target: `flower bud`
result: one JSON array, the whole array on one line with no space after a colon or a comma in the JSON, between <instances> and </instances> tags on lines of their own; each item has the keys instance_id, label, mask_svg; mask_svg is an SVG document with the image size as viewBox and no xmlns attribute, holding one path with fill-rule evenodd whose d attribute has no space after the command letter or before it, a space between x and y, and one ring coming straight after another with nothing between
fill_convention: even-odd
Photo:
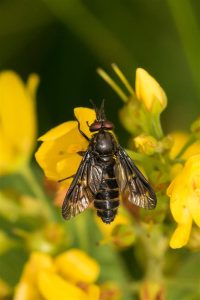
<instances>
[{"instance_id":1,"label":"flower bud","mask_svg":"<svg viewBox=\"0 0 200 300\"><path fill-rule=\"evenodd\" d=\"M158 145L158 143L157 141L153 136L141 135L134 138L134 142L137 149L142 153L146 155L151 155L155 153Z\"/></svg>"},{"instance_id":2,"label":"flower bud","mask_svg":"<svg viewBox=\"0 0 200 300\"><path fill-rule=\"evenodd\" d=\"M166 108L167 104L167 98L165 93L161 86L158 83L148 72L141 68L136 69L136 95L139 100L143 103L146 109L150 112L158 114L160 113Z\"/></svg>"}]
</instances>

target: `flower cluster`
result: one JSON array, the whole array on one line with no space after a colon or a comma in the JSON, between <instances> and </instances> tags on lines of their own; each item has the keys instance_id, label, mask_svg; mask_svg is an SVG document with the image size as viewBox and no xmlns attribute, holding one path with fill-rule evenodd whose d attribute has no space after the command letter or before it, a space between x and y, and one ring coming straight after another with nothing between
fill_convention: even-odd
<instances>
[{"instance_id":1,"label":"flower cluster","mask_svg":"<svg viewBox=\"0 0 200 300\"><path fill-rule=\"evenodd\" d=\"M192 126L192 132L190 135L183 133L173 133L168 137L164 137L159 118L162 111L166 108L167 102L167 98L164 91L152 76L148 74L145 70L140 68L136 70L136 77L135 92L130 88L124 76L117 66L113 65L113 69L129 92L129 96L125 95L122 91L119 93L114 83L104 71L100 69L99 73L111 86L126 103L121 112L121 117L122 123L130 133L137 135L134 139L135 145L138 151L142 154L152 157L152 163L156 158L156 154L159 154L159 161L156 166L152 166L160 169L155 178L157 183L161 183L156 187L162 186L161 194L163 191L164 183L167 188L168 182L172 181L166 193L170 198L170 208L173 216L178 225L171 239L170 244L171 248L178 248L187 244L190 235L193 219L197 226L200 226L199 219L200 215L199 194L199 166L198 162L200 153L199 130L199 119ZM163 171L172 176L162 176ZM152 177L155 176L155 171L150 173ZM169 164L166 169L166 162ZM138 160L142 160L140 156ZM164 161L164 169L162 163Z\"/></svg>"},{"instance_id":2,"label":"flower cluster","mask_svg":"<svg viewBox=\"0 0 200 300\"><path fill-rule=\"evenodd\" d=\"M83 300L98 300L100 295L100 287L95 282L99 275L100 268L97 262L79 249L71 249L53 258L49 255L39 252L33 252L25 266L19 283L16 288L14 300L38 300L43 299L47 300L64 299Z\"/></svg>"},{"instance_id":3,"label":"flower cluster","mask_svg":"<svg viewBox=\"0 0 200 300\"><path fill-rule=\"evenodd\" d=\"M114 262L113 266L120 265L119 269L129 269L127 262L123 264L119 251L126 247L134 247L134 258L144 271L143 277L140 283L132 282L130 288L126 281L124 290L129 288L137 292L141 299L164 299L165 294L163 265L169 262L167 251L169 246L174 249L186 246L193 250L200 249L200 122L198 118L192 125L190 132L172 132L168 135L164 134L159 117L167 105L167 97L162 87L148 72L141 68L136 69L135 89L116 65L111 66L123 85L119 85L104 71L99 68L98 72L124 102L119 114L120 121L130 135L127 152L149 180L157 195L158 203L155 210L147 211L134 206L124 200L114 221L109 225L103 223L93 214L85 213L71 221L64 224L54 206L61 203L82 159L80 152L86 151L89 142L80 134L79 127L90 139L89 125L96 119L95 110L84 107L78 107L74 109L75 120L68 121L50 130L38 139L42 142L35 155L37 161L43 171L48 182L44 188L34 176L34 169L31 164L31 157L36 143L37 127L35 99L39 78L36 74L29 75L26 85L17 74L11 71L0 72L0 175L3 179L0 194L0 221L3 225L0 231L0 253L2 257L10 250L17 253L21 249L25 260L28 251L31 257L24 265L20 280L14 290L14 300L52 299L99 300L120 300L119 284L124 275L114 283L114 289L107 282L101 286L100 267L97 261L91 258L83 249L88 249L92 242L99 249L93 248L101 253L100 257L104 260L103 250L109 255L109 265L101 267L102 274L110 268L110 256ZM0 298L12 297L13 288L2 275L7 271L0 271ZM19 174L24 180L26 184L12 184ZM18 271L22 266L21 257L16 263ZM47 195L46 191L50 192L50 182L53 187L51 195ZM88 238L90 228L93 241ZM177 225L175 231L172 216ZM29 184L30 192L26 191ZM63 252L67 246L68 251Z\"/></svg>"}]
</instances>

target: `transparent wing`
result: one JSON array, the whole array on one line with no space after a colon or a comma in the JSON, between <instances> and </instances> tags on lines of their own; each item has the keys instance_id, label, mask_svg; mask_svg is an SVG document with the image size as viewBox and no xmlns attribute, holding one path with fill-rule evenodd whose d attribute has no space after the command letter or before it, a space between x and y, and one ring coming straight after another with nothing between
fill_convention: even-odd
<instances>
[{"instance_id":1,"label":"transparent wing","mask_svg":"<svg viewBox=\"0 0 200 300\"><path fill-rule=\"evenodd\" d=\"M156 196L154 191L150 185L147 180L139 170L128 155L123 149L123 148L119 146L116 154L117 158L116 173L116 177L118 181L119 186L121 195L123 199L128 199L132 203L140 207L148 209L154 209L156 205L157 201Z\"/></svg>"},{"instance_id":2,"label":"transparent wing","mask_svg":"<svg viewBox=\"0 0 200 300\"><path fill-rule=\"evenodd\" d=\"M84 211L93 200L96 193L102 180L102 170L100 166L96 165L94 159L88 150L85 154L76 174L68 191L65 197L62 207L62 214L65 219L69 219Z\"/></svg>"}]
</instances>

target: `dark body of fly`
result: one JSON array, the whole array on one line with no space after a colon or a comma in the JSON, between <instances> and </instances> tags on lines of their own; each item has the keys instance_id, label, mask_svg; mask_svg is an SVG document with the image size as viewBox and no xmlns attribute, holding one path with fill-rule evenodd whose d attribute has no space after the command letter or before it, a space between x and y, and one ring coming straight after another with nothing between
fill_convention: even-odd
<instances>
[{"instance_id":1,"label":"dark body of fly","mask_svg":"<svg viewBox=\"0 0 200 300\"><path fill-rule=\"evenodd\" d=\"M94 196L94 206L97 210L97 214L105 223L109 223L113 221L117 213L117 209L119 205L119 187L116 178L115 172L116 162L115 155L116 143L113 138L112 134L103 130L102 130L94 136L94 140L92 142L92 151L96 165L101 167L102 171L102 175L100 184L97 192Z\"/></svg>"},{"instance_id":2,"label":"dark body of fly","mask_svg":"<svg viewBox=\"0 0 200 300\"><path fill-rule=\"evenodd\" d=\"M97 215L101 218L104 223L109 223L113 221L117 213L117 210L120 202L119 198L127 200L136 205L144 208L151 209L155 208L156 204L156 196L153 190L147 180L135 165L131 159L123 149L117 142L111 131L113 127L112 123L106 120L106 119L102 103L100 110L96 110L96 119L94 123L89 126L90 131L94 133L90 140L79 128L80 133L89 141L89 145L87 151L83 154L83 158L81 163L69 189L65 197L62 208L62 214L65 219L69 219L84 211L92 201L97 211Z\"/></svg>"}]
</instances>

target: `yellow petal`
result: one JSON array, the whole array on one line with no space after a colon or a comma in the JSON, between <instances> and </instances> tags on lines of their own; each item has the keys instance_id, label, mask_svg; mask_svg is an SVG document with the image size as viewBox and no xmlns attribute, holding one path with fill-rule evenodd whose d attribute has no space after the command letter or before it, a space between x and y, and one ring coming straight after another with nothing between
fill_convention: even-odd
<instances>
[{"instance_id":1,"label":"yellow petal","mask_svg":"<svg viewBox=\"0 0 200 300\"><path fill-rule=\"evenodd\" d=\"M37 140L42 141L51 141L56 139L66 134L70 131L76 127L77 127L77 122L75 121L70 121L63 123L53 128L43 135Z\"/></svg>"},{"instance_id":2,"label":"yellow petal","mask_svg":"<svg viewBox=\"0 0 200 300\"><path fill-rule=\"evenodd\" d=\"M36 288L36 287L31 284L27 282L21 282L17 285L13 300L43 300L43 298L39 293L39 292Z\"/></svg>"},{"instance_id":3,"label":"yellow petal","mask_svg":"<svg viewBox=\"0 0 200 300\"><path fill-rule=\"evenodd\" d=\"M87 293L87 299L90 300L99 300L100 298L100 290L99 286L95 285L96 284L92 284L90 285L89 285Z\"/></svg>"},{"instance_id":4,"label":"yellow petal","mask_svg":"<svg viewBox=\"0 0 200 300\"><path fill-rule=\"evenodd\" d=\"M59 160L59 157L63 158L64 157L61 152L60 156L58 151L57 153L56 143L53 141L48 141L41 144L43 145L40 146L35 154L35 157L37 162L43 170L45 174L48 179L57 181L58 179L58 177L56 165Z\"/></svg>"},{"instance_id":5,"label":"yellow petal","mask_svg":"<svg viewBox=\"0 0 200 300\"><path fill-rule=\"evenodd\" d=\"M76 154L69 154L66 158L61 161L60 160L57 164L57 172L59 175L61 180L62 179L75 175L81 162L82 158L80 155ZM73 179L69 179L64 182L66 187L67 186L68 186L72 180Z\"/></svg>"},{"instance_id":6,"label":"yellow petal","mask_svg":"<svg viewBox=\"0 0 200 300\"><path fill-rule=\"evenodd\" d=\"M155 112L159 113L163 111L167 105L167 98L165 93L161 86L158 83L148 72L141 68L137 68L136 73L136 88L135 86L136 91L136 95L139 100L143 103L148 111Z\"/></svg>"},{"instance_id":7,"label":"yellow petal","mask_svg":"<svg viewBox=\"0 0 200 300\"><path fill-rule=\"evenodd\" d=\"M40 80L39 76L36 74L32 74L28 77L27 84L27 89L30 95L33 100L34 101L36 97L36 93Z\"/></svg>"},{"instance_id":8,"label":"yellow petal","mask_svg":"<svg viewBox=\"0 0 200 300\"><path fill-rule=\"evenodd\" d=\"M52 258L48 255L40 252L33 252L29 260L26 264L23 271L21 278L22 283L23 282L27 282L33 284L35 284L39 273L43 270L47 270L50 272L54 272L55 270L55 266L54 266Z\"/></svg>"},{"instance_id":9,"label":"yellow petal","mask_svg":"<svg viewBox=\"0 0 200 300\"><path fill-rule=\"evenodd\" d=\"M185 205L186 207L186 203L188 195L188 188L187 186L180 175L178 175L172 182L168 188L167 190L167 194L170 198L170 209L173 216L177 223L182 222L181 219L182 221L184 210Z\"/></svg>"},{"instance_id":10,"label":"yellow petal","mask_svg":"<svg viewBox=\"0 0 200 300\"><path fill-rule=\"evenodd\" d=\"M72 249L58 256L55 261L58 271L62 276L75 282L83 281L84 282L90 283L95 282L99 274L100 269L98 264L94 259L90 258L87 254L82 251L78 249Z\"/></svg>"},{"instance_id":11,"label":"yellow petal","mask_svg":"<svg viewBox=\"0 0 200 300\"><path fill-rule=\"evenodd\" d=\"M1 171L1 164L7 164L7 169L3 172L14 172L24 163L30 158L35 143L36 131L36 121L35 102L32 96L36 92L37 84L31 84L29 86L31 93L17 74L11 71L5 71L0 73L0 133L1 143L4 144L4 151L7 147L9 155L0 156L0 173ZM33 81L30 76L30 82Z\"/></svg>"},{"instance_id":12,"label":"yellow petal","mask_svg":"<svg viewBox=\"0 0 200 300\"><path fill-rule=\"evenodd\" d=\"M77 127L71 129L68 133L54 140L48 140L42 143L35 155L36 159L38 163L42 168L44 170L45 174L48 178L56 181L61 179L73 175L65 172L66 176L63 177L63 171L62 173L63 168L60 167L59 163L71 156L68 155L74 154L79 151L85 151L88 146L88 142L80 134ZM74 165L77 167L76 160L75 158L75 162L70 160L69 171L72 163L72 169ZM61 165L62 167L62 162Z\"/></svg>"},{"instance_id":13,"label":"yellow petal","mask_svg":"<svg viewBox=\"0 0 200 300\"><path fill-rule=\"evenodd\" d=\"M188 148L184 153L182 157L185 159L187 159L194 155L200 154L200 141L198 141L194 143L189 147Z\"/></svg>"},{"instance_id":14,"label":"yellow petal","mask_svg":"<svg viewBox=\"0 0 200 300\"><path fill-rule=\"evenodd\" d=\"M187 141L189 137L189 135L185 132L184 132L176 131L178 132L174 132L170 133L170 137L172 138L173 142L173 144L169 154L171 159L174 159L176 156L180 151L183 147Z\"/></svg>"},{"instance_id":15,"label":"yellow petal","mask_svg":"<svg viewBox=\"0 0 200 300\"><path fill-rule=\"evenodd\" d=\"M185 132L173 132L170 134L170 138L171 136L173 140L173 145L170 152L170 158L172 159L176 157L176 156L187 142L189 138L189 134ZM187 150L183 153L182 158L187 159L193 155L199 154L200 152L200 141L198 141L194 143L189 147L188 146Z\"/></svg>"},{"instance_id":16,"label":"yellow petal","mask_svg":"<svg viewBox=\"0 0 200 300\"><path fill-rule=\"evenodd\" d=\"M192 197L188 199L188 208L189 208L192 215L194 221L197 225L198 226L200 227L200 188L198 189L196 189L195 192Z\"/></svg>"},{"instance_id":17,"label":"yellow petal","mask_svg":"<svg viewBox=\"0 0 200 300\"><path fill-rule=\"evenodd\" d=\"M172 165L170 170L171 178L173 179L180 174L183 169L183 165L180 163L176 163ZM168 191L167 193L169 196L171 192L170 191L172 187L172 185L171 183L167 190Z\"/></svg>"},{"instance_id":18,"label":"yellow petal","mask_svg":"<svg viewBox=\"0 0 200 300\"><path fill-rule=\"evenodd\" d=\"M186 245L189 239L190 234L192 225L192 218L190 214L188 212L186 215L185 213L185 218L184 223L178 225L176 229L171 238L170 243L170 247L174 249L184 247L182 246Z\"/></svg>"},{"instance_id":19,"label":"yellow petal","mask_svg":"<svg viewBox=\"0 0 200 300\"><path fill-rule=\"evenodd\" d=\"M86 294L82 290L71 283L65 280L59 276L58 275L43 271L39 274L38 279L38 286L41 293L45 300L67 300L65 299L74 300L86 300L88 299Z\"/></svg>"},{"instance_id":20,"label":"yellow petal","mask_svg":"<svg viewBox=\"0 0 200 300\"><path fill-rule=\"evenodd\" d=\"M22 157L18 157L14 151L13 147L12 142L6 139L1 127L0 125L0 175L3 175L7 173L12 172L12 170L14 170L18 168L18 163L20 166L21 158Z\"/></svg>"},{"instance_id":21,"label":"yellow petal","mask_svg":"<svg viewBox=\"0 0 200 300\"><path fill-rule=\"evenodd\" d=\"M91 132L89 130L88 124L91 125L94 121L96 119L96 115L94 110L89 108L82 107L78 107L74 109L74 113L77 120L79 121L81 129L88 137L91 137Z\"/></svg>"}]
</instances>

